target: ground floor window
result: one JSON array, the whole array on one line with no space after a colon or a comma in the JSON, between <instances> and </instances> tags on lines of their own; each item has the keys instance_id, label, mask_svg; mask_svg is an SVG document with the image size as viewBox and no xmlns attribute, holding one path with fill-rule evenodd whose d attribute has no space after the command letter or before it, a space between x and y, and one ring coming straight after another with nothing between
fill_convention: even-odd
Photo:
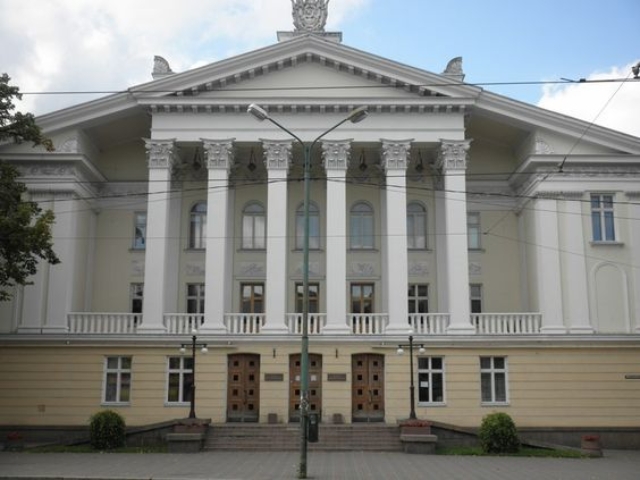
<instances>
[{"instance_id":1,"label":"ground floor window","mask_svg":"<svg viewBox=\"0 0 640 480\"><path fill-rule=\"evenodd\" d=\"M129 403L130 399L131 377L131 367L132 361L131 357L126 356L115 356L105 358L105 365L104 388L103 399L104 403Z\"/></svg>"},{"instance_id":2,"label":"ground floor window","mask_svg":"<svg viewBox=\"0 0 640 480\"><path fill-rule=\"evenodd\" d=\"M437 403L441 404L445 402L444 385L444 362L443 357L420 357L418 360L418 398L420 403Z\"/></svg>"},{"instance_id":3,"label":"ground floor window","mask_svg":"<svg viewBox=\"0 0 640 480\"><path fill-rule=\"evenodd\" d=\"M483 404L508 403L507 380L507 361L506 357L480 357L481 385L481 401Z\"/></svg>"},{"instance_id":4,"label":"ground floor window","mask_svg":"<svg viewBox=\"0 0 640 480\"><path fill-rule=\"evenodd\" d=\"M168 367L167 392L167 403L181 403L190 402L193 382L193 359L189 357L170 357L168 360L169 369Z\"/></svg>"}]
</instances>

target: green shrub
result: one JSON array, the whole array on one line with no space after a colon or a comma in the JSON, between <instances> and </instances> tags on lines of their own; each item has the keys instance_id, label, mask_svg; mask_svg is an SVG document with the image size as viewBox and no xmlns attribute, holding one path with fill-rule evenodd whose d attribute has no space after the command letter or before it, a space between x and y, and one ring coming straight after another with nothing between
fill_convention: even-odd
<instances>
[{"instance_id":1,"label":"green shrub","mask_svg":"<svg viewBox=\"0 0 640 480\"><path fill-rule=\"evenodd\" d=\"M481 448L486 453L500 454L505 453L517 453L520 447L520 443L515 424L509 415L505 413L493 413L484 417L478 433Z\"/></svg>"},{"instance_id":2,"label":"green shrub","mask_svg":"<svg viewBox=\"0 0 640 480\"><path fill-rule=\"evenodd\" d=\"M93 448L99 450L109 450L125 446L126 434L126 425L122 416L116 412L109 410L105 410L97 413L90 418L90 443Z\"/></svg>"}]
</instances>

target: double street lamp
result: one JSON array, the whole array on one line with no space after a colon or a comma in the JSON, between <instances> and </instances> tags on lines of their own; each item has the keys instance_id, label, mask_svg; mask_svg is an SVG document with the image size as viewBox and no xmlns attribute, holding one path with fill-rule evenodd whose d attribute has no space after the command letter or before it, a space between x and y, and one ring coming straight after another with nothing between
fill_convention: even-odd
<instances>
[{"instance_id":1,"label":"double street lamp","mask_svg":"<svg viewBox=\"0 0 640 480\"><path fill-rule=\"evenodd\" d=\"M192 339L191 343L182 343L180 350L182 354L186 353L187 347L191 346L192 364L192 371L191 394L189 419L197 419L195 411L196 375L196 347L202 347L201 352L205 355L208 351L207 344L197 344L197 331L194 327L192 331Z\"/></svg>"},{"instance_id":2,"label":"double street lamp","mask_svg":"<svg viewBox=\"0 0 640 480\"><path fill-rule=\"evenodd\" d=\"M246 111L260 121L268 121L291 136L303 147L304 153L304 223L303 246L303 301L302 324L301 367L300 421L301 425L301 444L300 461L298 474L299 478L307 478L307 436L309 421L308 415L309 405L308 395L309 373L308 332L309 300L309 236L310 174L311 154L314 147L319 140L346 122L357 123L365 119L368 114L368 107L360 107L353 110L342 120L316 137L311 143L307 144L291 131L269 116L266 110L255 104L251 104Z\"/></svg>"},{"instance_id":3,"label":"double street lamp","mask_svg":"<svg viewBox=\"0 0 640 480\"><path fill-rule=\"evenodd\" d=\"M414 381L413 358L413 336L409 335L409 344L402 344L398 345L397 354L399 355L403 355L404 351L403 347L409 347L410 380L410 412L409 419L414 420L416 419L415 406L415 390ZM419 344L419 354L425 354L425 349L423 344Z\"/></svg>"}]
</instances>

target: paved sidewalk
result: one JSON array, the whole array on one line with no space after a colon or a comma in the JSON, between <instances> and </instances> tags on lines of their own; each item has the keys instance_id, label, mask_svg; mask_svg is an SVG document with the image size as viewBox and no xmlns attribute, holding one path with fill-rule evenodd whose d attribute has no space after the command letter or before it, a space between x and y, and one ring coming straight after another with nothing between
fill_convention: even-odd
<instances>
[{"instance_id":1,"label":"paved sidewalk","mask_svg":"<svg viewBox=\"0 0 640 480\"><path fill-rule=\"evenodd\" d=\"M605 457L596 459L556 459L544 458L414 455L399 453L343 452L309 452L308 477L315 480L398 480L413 479L468 480L640 480L640 451L605 451ZM285 480L297 478L298 452L207 452L191 454L41 454L0 452L0 479L62 480L66 479L119 480Z\"/></svg>"}]
</instances>

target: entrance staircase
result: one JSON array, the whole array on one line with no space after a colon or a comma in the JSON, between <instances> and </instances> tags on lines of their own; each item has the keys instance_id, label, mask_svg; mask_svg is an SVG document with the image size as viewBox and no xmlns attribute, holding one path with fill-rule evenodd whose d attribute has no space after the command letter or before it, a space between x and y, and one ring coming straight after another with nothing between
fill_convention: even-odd
<instances>
[{"instance_id":1,"label":"entrance staircase","mask_svg":"<svg viewBox=\"0 0 640 480\"><path fill-rule=\"evenodd\" d=\"M214 424L209 427L205 441L204 450L277 451L297 451L300 447L300 430L298 424L236 424ZM308 450L313 451L402 451L399 427L376 423L377 424L355 424L339 425L331 424L319 426L319 441L315 443L308 443Z\"/></svg>"}]
</instances>

